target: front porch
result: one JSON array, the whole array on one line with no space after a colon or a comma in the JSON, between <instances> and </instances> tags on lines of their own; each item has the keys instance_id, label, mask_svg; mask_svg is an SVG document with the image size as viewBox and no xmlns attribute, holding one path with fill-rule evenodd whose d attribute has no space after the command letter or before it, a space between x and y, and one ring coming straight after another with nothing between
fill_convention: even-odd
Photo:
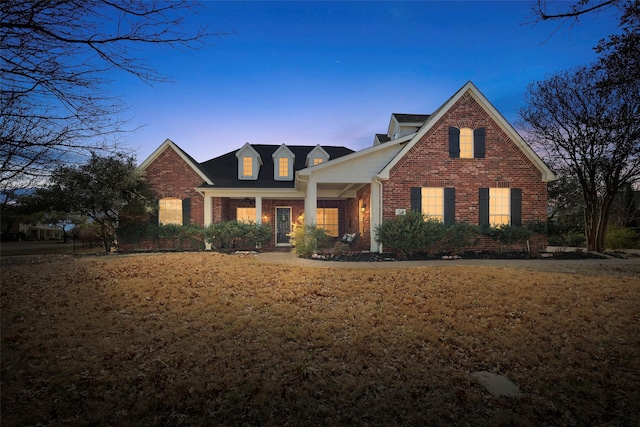
<instances>
[{"instance_id":1,"label":"front porch","mask_svg":"<svg viewBox=\"0 0 640 427\"><path fill-rule=\"evenodd\" d=\"M341 185L321 184L316 186L316 190L313 194L300 192L293 189L286 191L280 191L256 189L198 189L204 198L204 226L223 221L235 220L267 225L273 227L273 235L271 241L264 247L271 249L291 247L290 234L295 224L314 224L326 230L328 235L337 240L346 233L360 233L359 241L357 246L358 250L377 250L377 245L371 237L373 232L370 216L372 203L370 185L362 185L347 184Z\"/></svg>"}]
</instances>

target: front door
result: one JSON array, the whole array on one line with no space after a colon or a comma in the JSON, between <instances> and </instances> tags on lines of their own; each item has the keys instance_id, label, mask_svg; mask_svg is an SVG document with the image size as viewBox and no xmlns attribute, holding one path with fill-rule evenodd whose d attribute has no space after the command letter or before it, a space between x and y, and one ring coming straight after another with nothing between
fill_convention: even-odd
<instances>
[{"instance_id":1,"label":"front door","mask_svg":"<svg viewBox=\"0 0 640 427\"><path fill-rule=\"evenodd\" d=\"M289 245L290 241L289 233L291 232L291 207L276 207L276 245Z\"/></svg>"}]
</instances>

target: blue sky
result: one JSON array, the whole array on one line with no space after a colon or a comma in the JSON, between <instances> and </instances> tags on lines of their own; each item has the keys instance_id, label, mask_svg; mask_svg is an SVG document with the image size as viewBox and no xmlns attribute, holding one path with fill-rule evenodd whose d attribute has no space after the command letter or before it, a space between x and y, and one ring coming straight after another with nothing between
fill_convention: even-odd
<instances>
[{"instance_id":1,"label":"blue sky","mask_svg":"<svg viewBox=\"0 0 640 427\"><path fill-rule=\"evenodd\" d=\"M532 1L350 2L205 2L197 17L190 20L192 25L205 24L210 31L236 32L213 40L213 45L196 51L150 50L143 54L151 66L172 77L173 83L146 85L132 78L123 77L114 88L131 108L128 112L133 125L145 125L138 131L124 136L124 143L135 150L140 163L168 137L201 162L239 148L246 142L262 144L342 145L357 150L370 146L375 133L385 133L392 112L430 114L469 80L473 81L501 113L514 125L528 84L550 73L594 61L596 56L592 49L600 39L617 31L617 22L612 12L583 17L578 25L561 25L558 21L530 25Z\"/></svg>"}]
</instances>

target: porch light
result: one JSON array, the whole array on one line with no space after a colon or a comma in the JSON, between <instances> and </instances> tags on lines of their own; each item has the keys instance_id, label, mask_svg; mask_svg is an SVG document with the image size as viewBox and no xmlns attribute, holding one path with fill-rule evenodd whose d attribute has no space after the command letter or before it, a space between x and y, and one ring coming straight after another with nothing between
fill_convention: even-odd
<instances>
[{"instance_id":1,"label":"porch light","mask_svg":"<svg viewBox=\"0 0 640 427\"><path fill-rule=\"evenodd\" d=\"M361 207L361 212L365 212L366 208L366 206L364 203Z\"/></svg>"}]
</instances>

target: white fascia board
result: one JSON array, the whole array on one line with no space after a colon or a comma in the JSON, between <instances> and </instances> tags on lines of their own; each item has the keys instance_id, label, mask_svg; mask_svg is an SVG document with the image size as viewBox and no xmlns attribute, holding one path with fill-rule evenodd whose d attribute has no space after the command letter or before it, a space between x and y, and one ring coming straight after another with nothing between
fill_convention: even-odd
<instances>
[{"instance_id":1,"label":"white fascia board","mask_svg":"<svg viewBox=\"0 0 640 427\"><path fill-rule=\"evenodd\" d=\"M309 176L318 171L336 166L346 162L356 161L358 158L369 155L378 151L387 150L398 145L406 142L410 140L413 134L381 144L369 147L338 158L332 159L326 162L313 166L301 169L296 172L296 176Z\"/></svg>"},{"instance_id":2,"label":"white fascia board","mask_svg":"<svg viewBox=\"0 0 640 427\"><path fill-rule=\"evenodd\" d=\"M296 190L292 188L284 189L264 188L219 188L199 187L195 189L205 196L235 198L252 198L258 196L265 198L296 198L296 199L305 197L305 193Z\"/></svg>"},{"instance_id":3,"label":"white fascia board","mask_svg":"<svg viewBox=\"0 0 640 427\"><path fill-rule=\"evenodd\" d=\"M378 175L378 179L389 179L389 175L390 171L432 127L465 93L469 92L502 129L507 133L526 156L537 167L541 173L543 182L548 182L557 179L553 173L540 158L495 108L471 81L469 81L427 119L424 125L417 133L413 134L411 140L398 154Z\"/></svg>"},{"instance_id":4,"label":"white fascia board","mask_svg":"<svg viewBox=\"0 0 640 427\"><path fill-rule=\"evenodd\" d=\"M295 155L284 143L278 147L274 152L272 155L272 158L280 157L284 157L295 158ZM281 152L287 153L285 154L287 155L282 156Z\"/></svg>"},{"instance_id":5,"label":"white fascia board","mask_svg":"<svg viewBox=\"0 0 640 427\"><path fill-rule=\"evenodd\" d=\"M236 158L240 158L243 154L245 151L249 151L251 156L258 159L260 165L264 165L261 157L259 153L253 148L249 142L247 142L238 150L237 150L235 154Z\"/></svg>"},{"instance_id":6,"label":"white fascia board","mask_svg":"<svg viewBox=\"0 0 640 427\"><path fill-rule=\"evenodd\" d=\"M197 165L194 164L189 157L185 156L183 150L178 147L174 142L167 138L149 157L142 162L138 168L139 171L144 172L148 166L152 163L168 148L173 149L193 170L195 172L208 184L213 185L213 182L205 175L202 172Z\"/></svg>"},{"instance_id":7,"label":"white fascia board","mask_svg":"<svg viewBox=\"0 0 640 427\"><path fill-rule=\"evenodd\" d=\"M549 182L558 179L555 175L538 155L513 127L480 91L474 86L470 93L476 100L489 114L492 118L512 140L525 155L536 167L541 173L543 182Z\"/></svg>"}]
</instances>

